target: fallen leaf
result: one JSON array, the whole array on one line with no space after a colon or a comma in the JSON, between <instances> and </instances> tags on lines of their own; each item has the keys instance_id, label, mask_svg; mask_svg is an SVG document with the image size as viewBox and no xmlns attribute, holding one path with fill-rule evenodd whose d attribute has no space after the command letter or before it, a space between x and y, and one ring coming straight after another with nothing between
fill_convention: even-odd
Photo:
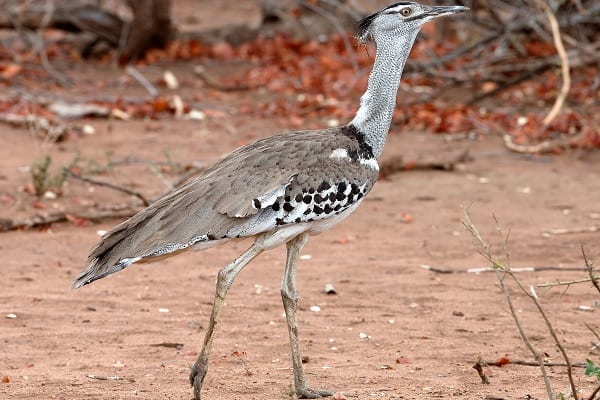
<instances>
[{"instance_id":1,"label":"fallen leaf","mask_svg":"<svg viewBox=\"0 0 600 400\"><path fill-rule=\"evenodd\" d=\"M87 227L90 223L89 219L80 217L74 216L70 214L66 214L65 217L72 225L79 227Z\"/></svg>"},{"instance_id":2,"label":"fallen leaf","mask_svg":"<svg viewBox=\"0 0 600 400\"><path fill-rule=\"evenodd\" d=\"M21 72L22 68L19 64L8 64L1 66L0 67L0 76L5 79L9 79L13 78Z\"/></svg>"},{"instance_id":3,"label":"fallen leaf","mask_svg":"<svg viewBox=\"0 0 600 400\"><path fill-rule=\"evenodd\" d=\"M504 365L511 364L511 361L506 357L500 357L495 363L495 365L500 367Z\"/></svg>"}]
</instances>

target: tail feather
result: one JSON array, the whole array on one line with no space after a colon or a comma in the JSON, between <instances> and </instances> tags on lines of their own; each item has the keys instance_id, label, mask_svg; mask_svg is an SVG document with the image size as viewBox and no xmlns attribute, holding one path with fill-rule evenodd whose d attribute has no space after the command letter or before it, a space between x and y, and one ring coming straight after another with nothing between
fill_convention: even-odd
<instances>
[{"instance_id":1,"label":"tail feather","mask_svg":"<svg viewBox=\"0 0 600 400\"><path fill-rule=\"evenodd\" d=\"M76 289L121 270L136 262L151 258L154 259L172 254L203 242L207 242L204 248L217 244L233 223L229 217L214 212L211 207L202 207L203 200L194 202L194 193L176 192L158 201L117 226L105 235L91 251L88 258L88 267L81 272L73 281L72 288ZM197 209L189 209L190 203Z\"/></svg>"},{"instance_id":2,"label":"tail feather","mask_svg":"<svg viewBox=\"0 0 600 400\"><path fill-rule=\"evenodd\" d=\"M119 271L127 267L133 263L139 260L141 258L126 258L111 267L102 269L97 267L98 259L94 260L94 262L87 268L80 272L80 273L74 280L72 284L72 289L77 289L81 287L91 283L96 280L103 278L111 274Z\"/></svg>"}]
</instances>

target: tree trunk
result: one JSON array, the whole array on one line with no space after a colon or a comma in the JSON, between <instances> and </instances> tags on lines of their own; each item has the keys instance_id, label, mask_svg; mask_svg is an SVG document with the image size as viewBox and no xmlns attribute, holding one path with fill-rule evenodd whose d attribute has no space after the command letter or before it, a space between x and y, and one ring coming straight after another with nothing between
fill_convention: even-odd
<instances>
[{"instance_id":1,"label":"tree trunk","mask_svg":"<svg viewBox=\"0 0 600 400\"><path fill-rule=\"evenodd\" d=\"M156 48L164 48L174 35L175 31L171 18L171 0L128 0L127 2L133 13L133 20L131 21L129 34L124 46L121 50L120 62L125 62L142 57L149 49Z\"/></svg>"},{"instance_id":2,"label":"tree trunk","mask_svg":"<svg viewBox=\"0 0 600 400\"><path fill-rule=\"evenodd\" d=\"M147 51L152 48L162 48L171 40L176 30L171 19L171 0L126 0L132 11L133 18L130 22L124 21L116 14L97 6L90 4L81 4L71 1L57 1L52 11L38 3L13 6L10 1L0 1L0 9L8 11L0 13L0 28L33 29L55 28L71 32L89 32L96 37L80 51L85 58L92 52L95 45L102 41L120 50L119 62L124 63L144 56Z\"/></svg>"}]
</instances>

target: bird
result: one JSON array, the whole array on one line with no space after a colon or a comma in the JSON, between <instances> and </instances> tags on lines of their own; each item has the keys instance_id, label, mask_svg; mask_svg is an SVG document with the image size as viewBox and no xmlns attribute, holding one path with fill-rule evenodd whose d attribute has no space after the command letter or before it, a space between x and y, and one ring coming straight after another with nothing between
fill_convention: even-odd
<instances>
[{"instance_id":1,"label":"bird","mask_svg":"<svg viewBox=\"0 0 600 400\"><path fill-rule=\"evenodd\" d=\"M241 238L253 238L252 244L237 258L218 272L212 309L201 352L191 369L189 379L196 400L200 400L202 384L208 369L208 362L219 317L228 291L238 273L262 252L284 245L287 251L281 291L290 341L295 391L298 398L317 398L331 396L331 391L310 388L304 374L299 346L297 307L296 270L300 252L310 236L317 235L337 224L357 209L377 180L379 169L378 163L390 128L402 72L417 35L424 24L436 18L469 10L463 6L427 6L412 2L397 2L363 18L358 24L358 40L363 43L374 41L376 46L374 64L355 116L349 123L335 128L288 132L264 138L236 149L189 182L163 197L106 233L88 255L88 266L73 280L72 288L80 288L138 262L154 261L193 248L201 250Z\"/></svg>"}]
</instances>

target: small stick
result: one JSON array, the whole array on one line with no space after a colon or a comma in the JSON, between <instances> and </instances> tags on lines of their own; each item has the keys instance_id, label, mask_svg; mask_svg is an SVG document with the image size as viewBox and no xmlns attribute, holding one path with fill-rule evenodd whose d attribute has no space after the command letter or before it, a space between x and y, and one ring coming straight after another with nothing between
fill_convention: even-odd
<instances>
[{"instance_id":1,"label":"small stick","mask_svg":"<svg viewBox=\"0 0 600 400\"><path fill-rule=\"evenodd\" d=\"M480 248L480 253L492 264L504 295L506 301L522 341L535 358L539 366L549 399L554 399L554 396L551 384L545 368L541 354L537 348L532 344L524 330L519 317L516 311L509 291L505 281L506 275L511 276L525 294L529 294L521 284L514 274L511 274L511 268L508 259L505 265L492 255L490 244L485 241L471 220L468 212L468 208L464 208L464 220L461 221L465 228L479 244Z\"/></svg>"},{"instance_id":2,"label":"small stick","mask_svg":"<svg viewBox=\"0 0 600 400\"><path fill-rule=\"evenodd\" d=\"M600 229L598 226L590 226L586 227L564 228L550 229L542 232L545 234L548 235L560 235L564 234L583 233L591 233L599 231Z\"/></svg>"},{"instance_id":3,"label":"small stick","mask_svg":"<svg viewBox=\"0 0 600 400\"><path fill-rule=\"evenodd\" d=\"M50 0L47 0L45 6L45 12L40 25L36 32L35 39L33 40L34 46L40 57L41 64L45 71L63 87L67 87L71 85L70 79L60 73L53 67L48 58L43 38L43 30L47 28L55 12L55 8L54 1Z\"/></svg>"},{"instance_id":4,"label":"small stick","mask_svg":"<svg viewBox=\"0 0 600 400\"><path fill-rule=\"evenodd\" d=\"M490 384L490 382L487 376L483 370L481 359L479 358L477 362L473 365L473 367L477 372L479 376L481 379L482 384Z\"/></svg>"},{"instance_id":5,"label":"small stick","mask_svg":"<svg viewBox=\"0 0 600 400\"><path fill-rule=\"evenodd\" d=\"M140 199L144 205L144 206L148 206L150 203L142 194L136 191L113 184L108 182L100 181L84 177L73 172L68 169L64 169L68 176L78 180L98 186L106 187L115 190L134 196Z\"/></svg>"},{"instance_id":6,"label":"small stick","mask_svg":"<svg viewBox=\"0 0 600 400\"><path fill-rule=\"evenodd\" d=\"M596 388L587 399L587 400L598 400L597 398L595 399L595 397L600 391L600 386L599 384Z\"/></svg>"},{"instance_id":7,"label":"small stick","mask_svg":"<svg viewBox=\"0 0 600 400\"><path fill-rule=\"evenodd\" d=\"M5 232L23 229L28 229L47 226L56 223L61 223L68 222L74 218L79 218L94 221L98 221L112 219L120 219L130 217L138 211L139 211L139 207L132 207L127 209L103 211L95 213L81 214L72 214L65 212L61 212L49 215L38 215L21 220L16 220L0 218L0 232Z\"/></svg>"},{"instance_id":8,"label":"small stick","mask_svg":"<svg viewBox=\"0 0 600 400\"><path fill-rule=\"evenodd\" d=\"M538 3L542 8L548 19L552 33L553 40L561 61L561 73L563 80L560 92L552 108L543 121L543 126L548 126L560 111L564 103L570 89L571 84L570 77L570 71L569 60L567 56L561 36L560 29L556 17L545 0L539 0ZM577 400L577 396L574 392L574 396Z\"/></svg>"},{"instance_id":9,"label":"small stick","mask_svg":"<svg viewBox=\"0 0 600 400\"><path fill-rule=\"evenodd\" d=\"M573 136L562 137L558 139L548 140L532 145L527 145L517 144L513 142L512 136L507 134L503 135L504 146L510 150L520 153L533 154L550 152L557 148L563 148L575 143L587 135L586 131L583 131Z\"/></svg>"},{"instance_id":10,"label":"small stick","mask_svg":"<svg viewBox=\"0 0 600 400\"><path fill-rule=\"evenodd\" d=\"M569 286L575 284L589 282L594 282L594 278L583 278L583 279L567 281L549 282L537 284L537 287L546 287L565 286Z\"/></svg>"},{"instance_id":11,"label":"small stick","mask_svg":"<svg viewBox=\"0 0 600 400\"><path fill-rule=\"evenodd\" d=\"M465 163L473 160L473 157L470 155L468 150L466 150L446 160L418 161L404 161L402 157L396 157L385 160L382 161L380 167L380 176L388 176L397 172L417 170L432 170L453 171L457 164Z\"/></svg>"},{"instance_id":12,"label":"small stick","mask_svg":"<svg viewBox=\"0 0 600 400\"><path fill-rule=\"evenodd\" d=\"M156 97L158 95L158 91L154 85L146 78L141 73L138 69L130 65L126 66L126 72L140 83L147 91L152 98Z\"/></svg>"},{"instance_id":13,"label":"small stick","mask_svg":"<svg viewBox=\"0 0 600 400\"><path fill-rule=\"evenodd\" d=\"M489 267L477 267L457 270L431 266L424 264L420 264L419 267L432 272L444 274L461 273L472 273L476 274L483 273L494 272L496 269ZM568 267L546 266L541 266L537 267L533 267L511 268L512 273L529 272L559 271L585 271L585 268L575 267Z\"/></svg>"},{"instance_id":14,"label":"small stick","mask_svg":"<svg viewBox=\"0 0 600 400\"><path fill-rule=\"evenodd\" d=\"M581 249L585 264L591 281L595 288L600 292L600 277L597 276L595 272L593 266L593 262L587 258L584 247L585 246L581 245Z\"/></svg>"},{"instance_id":15,"label":"small stick","mask_svg":"<svg viewBox=\"0 0 600 400\"><path fill-rule=\"evenodd\" d=\"M517 360L509 359L507 363L500 363L496 361L483 361L482 363L489 365L499 366L500 367L507 364L510 364L526 366L539 366L537 361L522 360L516 359ZM561 362L548 362L544 361L543 364L548 367L567 367L567 363ZM587 365L584 363L572 363L571 366L578 368L586 368Z\"/></svg>"},{"instance_id":16,"label":"small stick","mask_svg":"<svg viewBox=\"0 0 600 400\"><path fill-rule=\"evenodd\" d=\"M588 323L584 322L584 324L594 335L599 341L600 339L600 334L593 329Z\"/></svg>"},{"instance_id":17,"label":"small stick","mask_svg":"<svg viewBox=\"0 0 600 400\"><path fill-rule=\"evenodd\" d=\"M124 379L120 377L115 375L111 376L106 376L89 374L85 376L92 379L101 380L121 380Z\"/></svg>"}]
</instances>

